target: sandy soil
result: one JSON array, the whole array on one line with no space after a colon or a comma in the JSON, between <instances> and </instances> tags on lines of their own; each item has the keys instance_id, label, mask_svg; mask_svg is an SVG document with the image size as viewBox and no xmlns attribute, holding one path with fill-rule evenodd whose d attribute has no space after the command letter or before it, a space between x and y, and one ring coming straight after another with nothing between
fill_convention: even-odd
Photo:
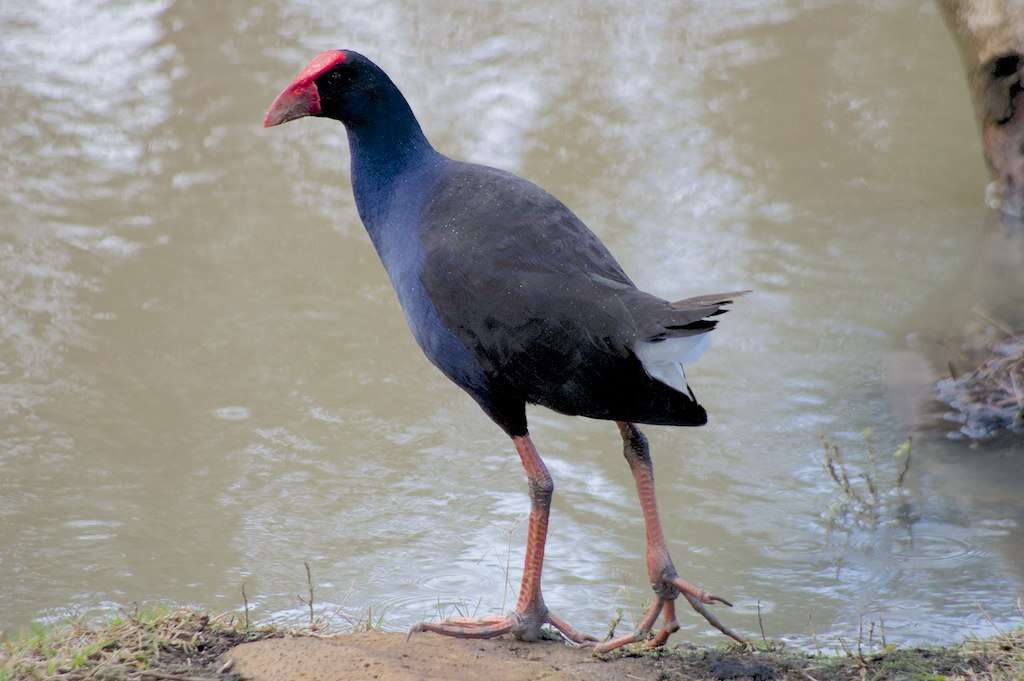
<instances>
[{"instance_id":1,"label":"sandy soil","mask_svg":"<svg viewBox=\"0 0 1024 681\"><path fill-rule=\"evenodd\" d=\"M685 661L674 655L617 656L604 660L595 657L587 650L573 649L559 642L522 643L511 639L485 640L461 640L422 634L414 635L408 642L403 634L372 631L327 638L290 638L272 639L239 645L227 654L234 662L232 671L252 681L351 681L359 680L400 681L438 680L453 681L584 681L697 679L784 679L787 675L761 659L751 656L710 652L700 655L703 669L684 670Z\"/></svg>"},{"instance_id":2,"label":"sandy soil","mask_svg":"<svg viewBox=\"0 0 1024 681\"><path fill-rule=\"evenodd\" d=\"M303 630L248 624L234 613L212 614L185 608L170 611L157 608L146 611L125 613L106 622L75 621L36 630L16 640L0 636L0 681L99 681L104 680L157 681L339 681L353 679L404 681L423 679L501 681L540 680L647 681L920 681L939 678L949 681L1024 681L1024 628L985 639L973 639L946 647L916 648L888 646L836 655L810 655L775 642L757 641L749 649L730 644L704 649L683 643L662 651L642 652L631 646L602 659L594 657L589 650L572 649L557 641L525 644L509 638L486 641L458 640L422 633L407 641L404 634L375 631L324 636Z\"/></svg>"}]
</instances>

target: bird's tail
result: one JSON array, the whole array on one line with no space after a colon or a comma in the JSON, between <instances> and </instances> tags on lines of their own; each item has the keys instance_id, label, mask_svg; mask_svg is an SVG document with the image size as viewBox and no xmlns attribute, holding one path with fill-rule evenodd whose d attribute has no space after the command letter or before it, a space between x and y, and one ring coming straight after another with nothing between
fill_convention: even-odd
<instances>
[{"instance_id":1,"label":"bird's tail","mask_svg":"<svg viewBox=\"0 0 1024 681\"><path fill-rule=\"evenodd\" d=\"M749 289L725 293L706 294L671 302L670 306L676 310L697 311L703 308L711 308L705 316L714 316L722 314L726 311L723 307L732 303L737 298L752 292Z\"/></svg>"},{"instance_id":2,"label":"bird's tail","mask_svg":"<svg viewBox=\"0 0 1024 681\"><path fill-rule=\"evenodd\" d=\"M725 307L735 299L750 292L744 291L702 295L668 303L673 312L660 322L658 332L635 344L634 351L650 376L680 392L693 396L685 377L684 365L695 362L708 347L710 338L709 333L717 324L717 320L711 318L727 312Z\"/></svg>"}]
</instances>

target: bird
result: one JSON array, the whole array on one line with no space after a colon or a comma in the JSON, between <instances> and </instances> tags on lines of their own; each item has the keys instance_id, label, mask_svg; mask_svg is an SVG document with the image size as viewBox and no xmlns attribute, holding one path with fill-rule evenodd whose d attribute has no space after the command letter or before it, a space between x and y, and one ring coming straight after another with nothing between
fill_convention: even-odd
<instances>
[{"instance_id":1,"label":"bird","mask_svg":"<svg viewBox=\"0 0 1024 681\"><path fill-rule=\"evenodd\" d=\"M594 233L567 206L539 186L508 171L448 158L430 144L405 97L383 69L357 51L335 49L318 53L273 101L264 118L266 128L304 117L322 117L341 122L346 129L351 165L351 182L358 214L390 279L411 332L428 360L465 392L511 440L527 476L530 505L523 573L518 599L512 612L481 618L456 618L418 623L409 630L465 638L488 638L509 634L527 642L546 637L549 624L569 643L606 652L634 643L661 647L679 627L674 606L680 594L712 625L738 642L745 641L705 606L731 603L683 579L676 570L659 520L649 442L636 424L701 427L708 419L686 379L684 368L704 351L717 319L742 291L697 296L671 302L640 290ZM554 482L528 432L526 404L539 405L559 413L616 422L635 483L646 528L646 563L654 598L634 632L602 642L574 628L544 605L541 581Z\"/></svg>"}]
</instances>

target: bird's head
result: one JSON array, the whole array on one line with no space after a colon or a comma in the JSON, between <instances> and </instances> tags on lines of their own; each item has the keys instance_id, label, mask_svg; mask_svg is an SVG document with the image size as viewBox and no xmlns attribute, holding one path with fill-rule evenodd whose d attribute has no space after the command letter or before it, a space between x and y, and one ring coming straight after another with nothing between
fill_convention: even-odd
<instances>
[{"instance_id":1,"label":"bird's head","mask_svg":"<svg viewBox=\"0 0 1024 681\"><path fill-rule=\"evenodd\" d=\"M327 50L315 56L272 103L264 119L264 127L270 127L306 116L320 116L336 119L348 125L364 122L372 118L375 110L397 93L397 89L385 73L365 56L349 50Z\"/></svg>"}]
</instances>

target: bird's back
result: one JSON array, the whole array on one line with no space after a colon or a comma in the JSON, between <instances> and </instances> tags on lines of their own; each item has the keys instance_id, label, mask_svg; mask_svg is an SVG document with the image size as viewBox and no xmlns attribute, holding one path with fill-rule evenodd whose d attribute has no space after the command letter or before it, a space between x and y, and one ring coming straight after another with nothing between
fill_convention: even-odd
<instances>
[{"instance_id":1,"label":"bird's back","mask_svg":"<svg viewBox=\"0 0 1024 681\"><path fill-rule=\"evenodd\" d=\"M445 329L455 335L475 359L487 380L488 399L540 404L561 412L598 418L676 425L701 425L707 418L685 383L682 390L654 379L636 354L638 345L705 334L715 323L704 318L718 311L717 303L673 307L670 303L638 290L603 244L566 206L536 185L502 170L451 161L434 182L421 210L418 232L422 250L421 282Z\"/></svg>"}]
</instances>

